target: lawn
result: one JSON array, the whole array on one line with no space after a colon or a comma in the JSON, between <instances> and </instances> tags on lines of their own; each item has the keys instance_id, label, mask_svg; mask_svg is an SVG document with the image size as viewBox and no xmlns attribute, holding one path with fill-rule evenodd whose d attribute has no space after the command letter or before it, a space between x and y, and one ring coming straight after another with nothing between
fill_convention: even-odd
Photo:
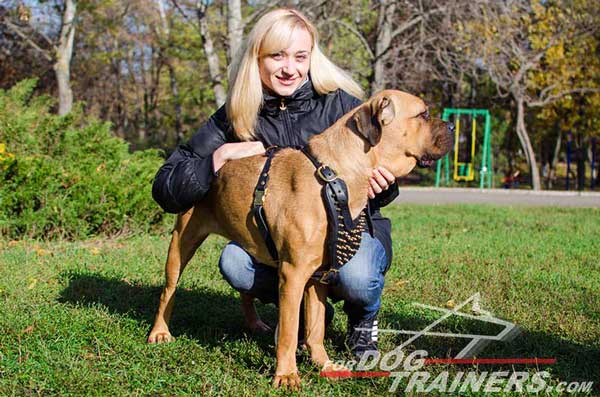
<instances>
[{"instance_id":1,"label":"lawn","mask_svg":"<svg viewBox=\"0 0 600 397\"><path fill-rule=\"evenodd\" d=\"M270 389L275 362L273 337L252 335L244 331L237 295L220 276L216 261L225 242L221 237L211 237L193 258L180 284L171 328L177 338L173 344L147 345L144 340L151 324L163 281L163 266L169 239L167 231L164 235L146 235L123 238L49 242L0 240L0 395L225 395L248 396L289 394ZM479 357L503 358L556 358L556 364L538 366L551 374L553 385L560 381L593 381L596 394L600 380L600 209L519 208L484 206L405 206L386 207L384 213L393 220L394 260L387 277L379 323L382 328L419 330L437 318L434 312L418 309L410 304L416 302L443 307L481 292L483 308L519 326L523 332L511 343L491 343ZM390 378L324 380L303 355L299 357L304 395L386 395L392 382ZM340 304L336 304L336 318L326 337L331 357L337 361L349 356L343 346L346 319ZM409 347L427 349L432 357L451 357L463 347L459 342L427 336ZM435 330L472 333L483 326L472 321L452 319ZM434 366L431 371L512 370L513 366L471 366ZM401 343L404 337L382 333L380 347L384 352ZM274 325L278 314L273 306L257 305L264 319ZM516 365L515 370L532 372L536 366Z\"/></svg>"}]
</instances>

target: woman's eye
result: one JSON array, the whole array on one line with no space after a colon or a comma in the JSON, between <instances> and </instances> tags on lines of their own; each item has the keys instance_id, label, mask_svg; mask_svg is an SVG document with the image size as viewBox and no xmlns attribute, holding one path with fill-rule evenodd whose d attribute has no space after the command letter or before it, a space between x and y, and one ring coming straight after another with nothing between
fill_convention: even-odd
<instances>
[{"instance_id":1,"label":"woman's eye","mask_svg":"<svg viewBox=\"0 0 600 397\"><path fill-rule=\"evenodd\" d=\"M275 54L271 54L271 58L273 58L275 60L279 60L283 59L283 54L281 53L273 53Z\"/></svg>"},{"instance_id":2,"label":"woman's eye","mask_svg":"<svg viewBox=\"0 0 600 397\"><path fill-rule=\"evenodd\" d=\"M301 55L296 57L297 61L302 62L306 60L307 58L307 56L305 55Z\"/></svg>"}]
</instances>

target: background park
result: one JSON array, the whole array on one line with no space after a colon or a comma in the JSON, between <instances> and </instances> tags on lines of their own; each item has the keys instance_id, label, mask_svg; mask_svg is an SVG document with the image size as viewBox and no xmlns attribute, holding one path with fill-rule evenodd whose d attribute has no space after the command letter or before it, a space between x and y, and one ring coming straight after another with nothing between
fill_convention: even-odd
<instances>
[{"instance_id":1,"label":"background park","mask_svg":"<svg viewBox=\"0 0 600 397\"><path fill-rule=\"evenodd\" d=\"M177 341L155 347L145 344L163 282L163 266L174 216L162 212L150 195L154 173L177 144L184 142L224 101L227 88L227 67L243 36L264 12L278 6L292 6L302 11L318 26L323 51L360 82L368 95L388 87L415 93L426 100L434 117L444 116L460 125L455 150L431 170L419 170L400 181L403 186L469 188L489 187L517 191L580 191L598 200L600 139L600 3L592 0L524 1L342 0L338 1L144 0L0 0L0 395L247 395L286 394L269 388L275 362L273 336L256 336L244 331L238 296L219 275L217 261L225 240L213 235L196 256L180 284L172 327ZM551 374L550 384L566 381L593 381L597 393L600 375L600 204L586 208L546 207L541 199L538 206L475 204L393 204L382 210L393 222L394 259L386 280L379 327L418 330L436 319L435 312L414 308L413 301L446 308L480 291L484 309L519 326L523 333L512 342L492 344L481 353L484 357L557 358L555 365L525 366L481 365L470 370L545 370ZM390 379L327 381L304 359L300 365L306 395L387 395ZM335 360L349 357L343 346L345 319L340 304L326 340ZM464 346L458 343L428 336L410 348L424 348L437 357L451 357ZM439 325L440 332L473 333L478 324L457 318ZM382 352L403 342L397 334L380 338ZM277 322L274 307L258 305L268 323ZM432 372L467 370L440 364Z\"/></svg>"}]
</instances>

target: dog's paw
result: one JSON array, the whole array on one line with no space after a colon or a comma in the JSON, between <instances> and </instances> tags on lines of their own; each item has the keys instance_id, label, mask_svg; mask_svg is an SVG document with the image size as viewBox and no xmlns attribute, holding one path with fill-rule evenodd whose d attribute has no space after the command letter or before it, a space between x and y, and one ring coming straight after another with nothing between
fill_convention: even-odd
<instances>
[{"instance_id":1,"label":"dog's paw","mask_svg":"<svg viewBox=\"0 0 600 397\"><path fill-rule=\"evenodd\" d=\"M275 375L274 379L272 384L274 388L281 388L279 387L288 388L294 390L300 390L300 376L296 373L292 373L285 375Z\"/></svg>"},{"instance_id":2,"label":"dog's paw","mask_svg":"<svg viewBox=\"0 0 600 397\"><path fill-rule=\"evenodd\" d=\"M146 341L150 344L156 344L172 342L174 338L170 333L169 331L152 331L148 337Z\"/></svg>"}]
</instances>

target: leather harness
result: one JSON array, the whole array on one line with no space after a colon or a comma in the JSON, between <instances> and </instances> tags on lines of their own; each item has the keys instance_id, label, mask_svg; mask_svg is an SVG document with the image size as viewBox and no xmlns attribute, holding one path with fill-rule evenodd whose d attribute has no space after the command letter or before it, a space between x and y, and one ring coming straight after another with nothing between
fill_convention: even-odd
<instances>
[{"instance_id":1,"label":"leather harness","mask_svg":"<svg viewBox=\"0 0 600 397\"><path fill-rule=\"evenodd\" d=\"M323 186L321 193L325 206L328 218L327 250L330 259L329 268L321 268L314 273L311 278L321 283L334 285L338 283L338 275L340 268L352 258L360 246L363 231L368 230L373 237L373 229L370 214L369 204L362 210L357 218L353 220L348 205L348 191L345 183L332 168L319 162L309 151L307 147L289 147L303 152L316 168L316 174ZM279 256L273 240L269 231L268 225L263 206L269 177L269 171L273 157L282 147L272 146L266 149L266 155L267 159L260 174L254 193L252 211L260 232L273 259L279 263Z\"/></svg>"}]
</instances>

